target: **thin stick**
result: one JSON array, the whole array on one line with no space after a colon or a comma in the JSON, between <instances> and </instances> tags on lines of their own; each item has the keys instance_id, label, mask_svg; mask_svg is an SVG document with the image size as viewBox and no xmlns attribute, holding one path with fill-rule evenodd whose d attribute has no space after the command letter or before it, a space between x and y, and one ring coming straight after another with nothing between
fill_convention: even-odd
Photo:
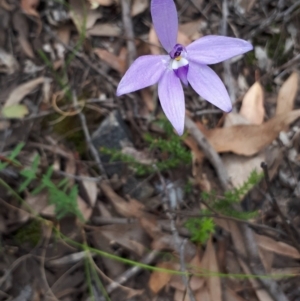
<instances>
[{"instance_id":1,"label":"thin stick","mask_svg":"<svg viewBox=\"0 0 300 301\"><path fill-rule=\"evenodd\" d=\"M82 112L78 113L78 114L80 118L86 141L87 144L90 150L93 157L97 164L103 178L107 179L107 175L105 170L104 168L98 152L92 142L90 134L87 126L86 119L85 115ZM72 95L73 97L74 106L76 106L77 108L78 102L77 97L75 92L73 91Z\"/></svg>"},{"instance_id":2,"label":"thin stick","mask_svg":"<svg viewBox=\"0 0 300 301\"><path fill-rule=\"evenodd\" d=\"M136 48L135 44L133 27L132 23L131 14L131 0L123 0L121 1L122 9L122 17L124 28L125 34L128 38L127 41L128 57L128 61L129 65L131 65L136 57Z\"/></svg>"},{"instance_id":3,"label":"thin stick","mask_svg":"<svg viewBox=\"0 0 300 301\"><path fill-rule=\"evenodd\" d=\"M142 267L137 266L133 266L118 277L113 281L115 282L110 283L106 288L107 293L110 294L117 288L119 287L142 270ZM144 257L141 261L144 264L151 264L156 259L159 254L160 253L156 250L153 250Z\"/></svg>"},{"instance_id":4,"label":"thin stick","mask_svg":"<svg viewBox=\"0 0 300 301\"><path fill-rule=\"evenodd\" d=\"M170 201L168 197L168 190L164 179L160 172L154 164L154 168L155 167L160 180L165 192L165 196L168 200L167 202L163 202L167 216L170 221L170 229L174 239L176 247L177 247L177 251L180 257L180 271L184 273L183 275L182 273L182 282L183 282L188 293L188 294L190 301L196 301L196 300L190 287L189 282L188 275L186 269L184 255L184 245L186 240L181 241L178 231L176 227L175 219L175 215L170 212Z\"/></svg>"},{"instance_id":5,"label":"thin stick","mask_svg":"<svg viewBox=\"0 0 300 301\"><path fill-rule=\"evenodd\" d=\"M210 144L206 138L200 130L196 125L190 118L186 116L185 119L185 125L188 130L203 151L205 155L215 169L219 179L222 187L225 191L229 189L231 185L230 180L222 161L220 157L213 147Z\"/></svg>"},{"instance_id":6,"label":"thin stick","mask_svg":"<svg viewBox=\"0 0 300 301\"><path fill-rule=\"evenodd\" d=\"M271 184L268 171L268 167L266 163L262 161L261 166L264 172L265 178L265 180L269 194L271 198L271 203L276 212L277 212L283 223L283 225L293 243L294 247L297 248L297 249L300 254L300 246L298 242L300 237L298 232L296 228L295 228L290 220L283 214L273 193L271 188ZM297 237L294 236L296 235Z\"/></svg>"}]
</instances>

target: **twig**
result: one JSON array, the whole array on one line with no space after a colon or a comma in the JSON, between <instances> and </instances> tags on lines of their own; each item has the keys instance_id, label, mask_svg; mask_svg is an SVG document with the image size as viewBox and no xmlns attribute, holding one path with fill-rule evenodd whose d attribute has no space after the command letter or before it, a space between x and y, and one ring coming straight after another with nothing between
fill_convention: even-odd
<instances>
[{"instance_id":1,"label":"twig","mask_svg":"<svg viewBox=\"0 0 300 301\"><path fill-rule=\"evenodd\" d=\"M131 14L131 0L123 0L121 1L122 9L122 18L124 26L125 35L128 37L127 41L128 57L128 61L129 65L131 65L136 57L136 48L135 44L133 27L132 23Z\"/></svg>"},{"instance_id":2,"label":"twig","mask_svg":"<svg viewBox=\"0 0 300 301\"><path fill-rule=\"evenodd\" d=\"M142 268L138 266L133 266L122 274L116 279L115 279L113 283L109 284L106 288L107 293L110 294L117 288L121 285L123 284L142 270ZM151 264L156 258L159 254L160 253L156 250L153 250L144 257L141 262L144 264Z\"/></svg>"},{"instance_id":3,"label":"twig","mask_svg":"<svg viewBox=\"0 0 300 301\"><path fill-rule=\"evenodd\" d=\"M261 166L264 172L265 180L269 194L271 198L271 203L276 212L277 212L283 223L283 225L293 243L294 246L298 251L300 254L300 246L298 242L300 237L298 232L296 228L295 228L290 220L285 216L280 208L271 188L271 184L268 171L268 167L266 163L262 161ZM297 237L294 236L296 235Z\"/></svg>"},{"instance_id":4,"label":"twig","mask_svg":"<svg viewBox=\"0 0 300 301\"><path fill-rule=\"evenodd\" d=\"M92 222L97 225L102 225L119 224L133 224L138 222L139 221L135 218L127 218L109 217L104 217L100 216L100 217L97 216L92 218Z\"/></svg>"},{"instance_id":5,"label":"twig","mask_svg":"<svg viewBox=\"0 0 300 301\"><path fill-rule=\"evenodd\" d=\"M250 256L250 263L249 265L251 270L257 275L264 275L265 271L258 255L258 248L256 243L252 243L256 241L255 240L253 233L249 228L243 227L242 233L245 235L244 238L245 245L249 258ZM273 299L275 301L288 301L287 297L285 295L280 287L273 279L261 278L259 280L262 284L268 291L268 292Z\"/></svg>"},{"instance_id":6,"label":"twig","mask_svg":"<svg viewBox=\"0 0 300 301\"><path fill-rule=\"evenodd\" d=\"M210 144L203 134L193 121L188 117L186 115L185 121L185 125L188 130L203 151L205 155L215 169L221 184L223 190L228 190L231 186L229 177L224 166L222 161L220 157L215 150Z\"/></svg>"},{"instance_id":7,"label":"twig","mask_svg":"<svg viewBox=\"0 0 300 301\"><path fill-rule=\"evenodd\" d=\"M80 118L83 130L87 144L90 150L93 157L97 164L103 178L107 179L107 175L104 168L102 163L98 152L92 142L90 134L88 129L85 116L82 112L78 113L78 114ZM75 106L77 107L78 103L77 97L75 92L73 90L72 94L74 105Z\"/></svg>"},{"instance_id":8,"label":"twig","mask_svg":"<svg viewBox=\"0 0 300 301\"><path fill-rule=\"evenodd\" d=\"M190 301L196 301L196 300L190 287L189 282L188 276L186 273L186 269L184 255L184 245L186 240L181 241L178 231L176 227L175 219L175 215L170 212L170 201L168 197L168 195L167 186L163 177L154 164L154 166L156 169L158 175L165 192L165 199L166 197L168 202L163 202L168 219L169 217L170 223L170 229L173 236L178 253L180 257L180 271L184 273L182 276L182 280L188 293L188 294Z\"/></svg>"},{"instance_id":9,"label":"twig","mask_svg":"<svg viewBox=\"0 0 300 301\"><path fill-rule=\"evenodd\" d=\"M224 80L227 86L229 91L229 95L232 103L235 103L236 99L236 93L233 81L233 76L232 76L230 60L227 60L223 62L224 72L225 73ZM221 34L225 36L227 36L228 7L228 0L223 0L222 7L223 16L222 21L222 25Z\"/></svg>"},{"instance_id":10,"label":"twig","mask_svg":"<svg viewBox=\"0 0 300 301\"><path fill-rule=\"evenodd\" d=\"M296 9L300 6L300 2L299 0L296 2L283 12L279 12L280 7L273 12L267 19L262 22L261 23L258 27L254 29L248 34L248 38L252 38L262 31L265 27L269 26L273 21L278 21L283 18L284 18L286 22L287 17Z\"/></svg>"}]
</instances>

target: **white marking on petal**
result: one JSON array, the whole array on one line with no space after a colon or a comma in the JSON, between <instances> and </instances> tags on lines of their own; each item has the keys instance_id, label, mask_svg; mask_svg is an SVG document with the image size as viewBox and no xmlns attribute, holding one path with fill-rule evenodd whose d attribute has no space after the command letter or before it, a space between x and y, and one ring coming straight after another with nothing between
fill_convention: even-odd
<instances>
[{"instance_id":1,"label":"white marking on petal","mask_svg":"<svg viewBox=\"0 0 300 301\"><path fill-rule=\"evenodd\" d=\"M181 58L178 62L175 58L172 62L172 69L175 70L179 69L181 67L185 66L189 64L188 60L185 58Z\"/></svg>"}]
</instances>

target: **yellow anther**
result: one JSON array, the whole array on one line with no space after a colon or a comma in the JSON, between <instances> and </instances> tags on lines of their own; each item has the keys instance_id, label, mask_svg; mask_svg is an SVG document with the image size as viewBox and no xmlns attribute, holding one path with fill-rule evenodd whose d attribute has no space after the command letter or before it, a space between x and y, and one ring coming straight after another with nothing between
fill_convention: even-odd
<instances>
[{"instance_id":1,"label":"yellow anther","mask_svg":"<svg viewBox=\"0 0 300 301\"><path fill-rule=\"evenodd\" d=\"M176 61L180 61L181 60L181 56L179 56L175 58Z\"/></svg>"}]
</instances>

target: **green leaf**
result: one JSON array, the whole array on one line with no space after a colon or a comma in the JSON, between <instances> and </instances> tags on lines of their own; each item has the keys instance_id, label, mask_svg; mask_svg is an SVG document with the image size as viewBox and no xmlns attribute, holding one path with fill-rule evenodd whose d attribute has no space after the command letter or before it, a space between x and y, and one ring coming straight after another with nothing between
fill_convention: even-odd
<instances>
[{"instance_id":1,"label":"green leaf","mask_svg":"<svg viewBox=\"0 0 300 301\"><path fill-rule=\"evenodd\" d=\"M17 165L20 165L19 161L18 161L14 159L18 156L25 144L23 143L19 143L14 149L9 156L8 159ZM0 162L0 171L7 167L7 165L10 163L6 162Z\"/></svg>"},{"instance_id":2,"label":"green leaf","mask_svg":"<svg viewBox=\"0 0 300 301\"><path fill-rule=\"evenodd\" d=\"M20 172L21 175L27 179L25 180L20 186L18 191L20 192L24 191L33 180L36 179L36 175L37 171L40 161L40 156L38 155L36 155L32 163L31 169L25 169Z\"/></svg>"},{"instance_id":3,"label":"green leaf","mask_svg":"<svg viewBox=\"0 0 300 301\"><path fill-rule=\"evenodd\" d=\"M21 119L29 113L27 106L26 106L22 104L17 104L12 106L4 107L2 110L2 115L7 118L12 118Z\"/></svg>"}]
</instances>

